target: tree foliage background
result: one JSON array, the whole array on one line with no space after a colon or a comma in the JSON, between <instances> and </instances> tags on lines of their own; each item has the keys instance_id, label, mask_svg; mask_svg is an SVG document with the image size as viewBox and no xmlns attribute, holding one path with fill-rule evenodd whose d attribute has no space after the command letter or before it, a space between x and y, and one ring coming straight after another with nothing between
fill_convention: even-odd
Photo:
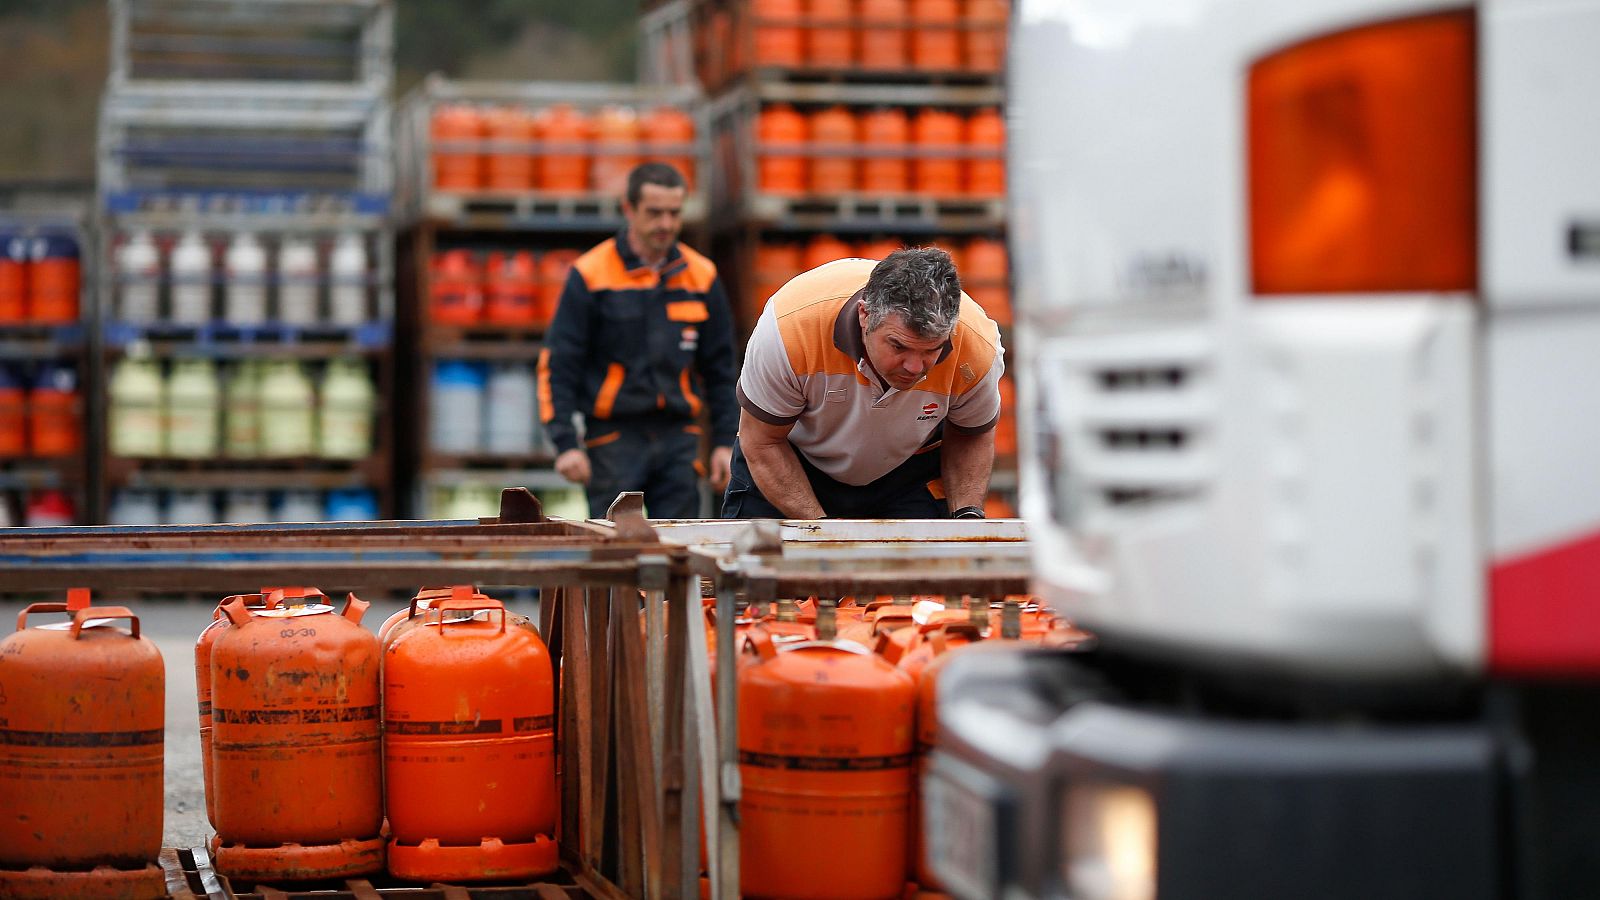
<instances>
[{"instance_id":1,"label":"tree foliage background","mask_svg":"<svg viewBox=\"0 0 1600 900\"><path fill-rule=\"evenodd\" d=\"M397 98L429 72L474 79L615 81L633 80L638 11L638 0L395 0L395 57ZM93 183L95 122L108 67L108 0L0 0L0 183Z\"/></svg>"}]
</instances>

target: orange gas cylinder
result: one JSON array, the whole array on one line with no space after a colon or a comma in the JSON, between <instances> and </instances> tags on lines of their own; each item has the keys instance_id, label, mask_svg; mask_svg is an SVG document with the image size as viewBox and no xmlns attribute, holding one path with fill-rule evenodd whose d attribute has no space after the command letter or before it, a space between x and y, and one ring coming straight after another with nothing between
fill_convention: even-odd
<instances>
[{"instance_id":1,"label":"orange gas cylinder","mask_svg":"<svg viewBox=\"0 0 1600 900\"><path fill-rule=\"evenodd\" d=\"M671 164L681 173L692 192L695 181L695 143L696 127L694 119L688 112L673 106L657 106L642 118L640 130L645 154L651 159Z\"/></svg>"},{"instance_id":2,"label":"orange gas cylinder","mask_svg":"<svg viewBox=\"0 0 1600 900\"><path fill-rule=\"evenodd\" d=\"M484 318L486 322L503 325L524 325L533 323L537 316L538 274L533 252L524 250L513 252L493 252L488 255L486 267Z\"/></svg>"},{"instance_id":3,"label":"orange gas cylinder","mask_svg":"<svg viewBox=\"0 0 1600 900\"><path fill-rule=\"evenodd\" d=\"M164 898L162 871L155 865L162 839L165 680L163 662L155 644L141 636L139 620L125 607L90 607L86 590L73 590L65 603L35 603L18 614L18 631L0 642L0 681L5 697L0 727L0 896L51 898L114 897ZM70 612L72 621L27 627L30 614Z\"/></svg>"},{"instance_id":4,"label":"orange gas cylinder","mask_svg":"<svg viewBox=\"0 0 1600 900\"><path fill-rule=\"evenodd\" d=\"M862 68L880 70L904 70L908 64L907 31L909 12L908 0L859 0L859 13L860 29L858 43L858 58Z\"/></svg>"},{"instance_id":5,"label":"orange gas cylinder","mask_svg":"<svg viewBox=\"0 0 1600 900\"><path fill-rule=\"evenodd\" d=\"M752 325L771 296L794 276L805 270L802 260L802 250L799 244L768 242L764 241L756 247L754 282L751 296L744 297L747 321Z\"/></svg>"},{"instance_id":6,"label":"orange gas cylinder","mask_svg":"<svg viewBox=\"0 0 1600 900\"><path fill-rule=\"evenodd\" d=\"M1006 36L1006 29L1010 0L965 0L964 17L967 27L963 35L963 55L966 66L970 71L990 73L999 72L1004 59Z\"/></svg>"},{"instance_id":7,"label":"orange gas cylinder","mask_svg":"<svg viewBox=\"0 0 1600 900\"><path fill-rule=\"evenodd\" d=\"M758 188L759 192L786 195L799 195L806 192L806 160L803 150L807 132L806 119L789 104L778 103L762 109L757 120L758 168Z\"/></svg>"},{"instance_id":8,"label":"orange gas cylinder","mask_svg":"<svg viewBox=\"0 0 1600 900\"><path fill-rule=\"evenodd\" d=\"M738 743L743 791L741 801L741 889L745 897L824 898L890 898L899 896L905 882L915 695L913 680L873 654L847 642L827 640L801 642L780 650L767 635L752 629L750 640L758 659L740 669ZM813 854L796 851L796 835L828 835L828 864L819 866Z\"/></svg>"},{"instance_id":9,"label":"orange gas cylinder","mask_svg":"<svg viewBox=\"0 0 1600 900\"><path fill-rule=\"evenodd\" d=\"M867 154L861 163L860 182L864 191L872 193L905 194L909 188L909 167L906 155L909 139L909 124L905 109L883 107L866 112L861 118L861 138Z\"/></svg>"},{"instance_id":10,"label":"orange gas cylinder","mask_svg":"<svg viewBox=\"0 0 1600 900\"><path fill-rule=\"evenodd\" d=\"M963 289L1000 325L1009 325L1012 320L1009 283L1009 263L1006 245L1003 241L987 238L973 238L965 247L962 254L962 263L958 270Z\"/></svg>"},{"instance_id":11,"label":"orange gas cylinder","mask_svg":"<svg viewBox=\"0 0 1600 900\"><path fill-rule=\"evenodd\" d=\"M636 112L628 106L609 105L600 110L594 119L594 156L592 166L593 189L597 192L621 197L626 188L627 175L641 162L641 126Z\"/></svg>"},{"instance_id":12,"label":"orange gas cylinder","mask_svg":"<svg viewBox=\"0 0 1600 900\"><path fill-rule=\"evenodd\" d=\"M490 142L484 166L485 171L484 186L490 190L505 191L525 191L535 187L535 147L536 129L534 115L522 106L508 105L489 108L483 114L483 131Z\"/></svg>"},{"instance_id":13,"label":"orange gas cylinder","mask_svg":"<svg viewBox=\"0 0 1600 900\"><path fill-rule=\"evenodd\" d=\"M855 34L851 26L855 13L853 0L804 0L804 61L807 66L821 68L848 68L856 64Z\"/></svg>"},{"instance_id":14,"label":"orange gas cylinder","mask_svg":"<svg viewBox=\"0 0 1600 900\"><path fill-rule=\"evenodd\" d=\"M800 0L751 0L748 7L753 33L753 66L795 67L801 65L804 57L800 23L802 14Z\"/></svg>"},{"instance_id":15,"label":"orange gas cylinder","mask_svg":"<svg viewBox=\"0 0 1600 900\"><path fill-rule=\"evenodd\" d=\"M962 151L963 121L961 117L950 111L926 107L917 114L912 126L912 134L917 153L913 168L913 187L917 193L938 197L952 197L962 194L962 162L958 157Z\"/></svg>"},{"instance_id":16,"label":"orange gas cylinder","mask_svg":"<svg viewBox=\"0 0 1600 900\"><path fill-rule=\"evenodd\" d=\"M866 604L861 613L854 621L845 623L840 629L840 638L874 649L888 635L907 629L914 633L914 608L911 596L879 597ZM894 653L895 661L906 643L902 639Z\"/></svg>"},{"instance_id":17,"label":"orange gas cylinder","mask_svg":"<svg viewBox=\"0 0 1600 900\"><path fill-rule=\"evenodd\" d=\"M35 238L31 243L28 277L28 300L27 317L31 322L47 324L65 324L78 321L81 285L80 252L78 242L69 235L57 234Z\"/></svg>"},{"instance_id":18,"label":"orange gas cylinder","mask_svg":"<svg viewBox=\"0 0 1600 900\"><path fill-rule=\"evenodd\" d=\"M978 110L966 119L965 143L971 155L966 162L964 181L967 194L974 197L999 198L1004 196L1006 187L1004 151L1005 139L1005 126L1003 117L996 108Z\"/></svg>"},{"instance_id":19,"label":"orange gas cylinder","mask_svg":"<svg viewBox=\"0 0 1600 900\"><path fill-rule=\"evenodd\" d=\"M296 881L370 874L383 868L381 767L379 707L379 652L377 638L359 625L368 604L351 594L342 613L316 602L252 611L240 600L223 606L230 623L212 645L211 667L216 836L211 841L216 871L242 879Z\"/></svg>"},{"instance_id":20,"label":"orange gas cylinder","mask_svg":"<svg viewBox=\"0 0 1600 900\"><path fill-rule=\"evenodd\" d=\"M940 673L955 651L981 643L987 635L974 624L949 623L932 631L914 659L908 656L918 688L916 757L915 762L916 789L913 794L914 813L910 854L911 866L910 875L924 890L938 890L940 885L926 857L918 803L928 755L937 745L938 730L937 709L937 681ZM972 608L974 616L987 616L987 602L975 601ZM1014 645L1017 636L1014 632L1003 634L996 629L992 635ZM1005 645L997 640L987 646L998 648Z\"/></svg>"},{"instance_id":21,"label":"orange gas cylinder","mask_svg":"<svg viewBox=\"0 0 1600 900\"><path fill-rule=\"evenodd\" d=\"M22 237L0 232L0 324L17 324L25 321L27 312L27 240Z\"/></svg>"},{"instance_id":22,"label":"orange gas cylinder","mask_svg":"<svg viewBox=\"0 0 1600 900\"><path fill-rule=\"evenodd\" d=\"M243 602L249 611L280 607L286 593L303 601L307 589L295 588L277 589L265 589L261 592L225 597L214 610L211 621L198 637L195 648L195 665L202 771L207 819L215 825L215 793L212 754L213 732L212 695L210 661L212 649L218 636L232 624L223 611L225 605L236 600ZM321 592L312 587L317 599L322 599Z\"/></svg>"},{"instance_id":23,"label":"orange gas cylinder","mask_svg":"<svg viewBox=\"0 0 1600 900\"><path fill-rule=\"evenodd\" d=\"M480 144L484 134L484 118L477 108L466 104L447 103L436 106L431 117L430 137L433 146L434 188L443 191L470 191L480 189L484 183L484 162Z\"/></svg>"},{"instance_id":24,"label":"orange gas cylinder","mask_svg":"<svg viewBox=\"0 0 1600 900\"><path fill-rule=\"evenodd\" d=\"M548 323L553 317L559 304L560 296L572 266L580 255L579 251L567 249L545 251L541 254L538 263L539 294L535 319L536 323Z\"/></svg>"},{"instance_id":25,"label":"orange gas cylinder","mask_svg":"<svg viewBox=\"0 0 1600 900\"><path fill-rule=\"evenodd\" d=\"M1013 380L1008 376L1002 376L999 382L999 390L1001 398L1001 413L995 429L994 452L998 455L1014 455L1017 451L1017 441L1015 407L1015 390Z\"/></svg>"},{"instance_id":26,"label":"orange gas cylinder","mask_svg":"<svg viewBox=\"0 0 1600 900\"><path fill-rule=\"evenodd\" d=\"M874 260L882 260L890 254L902 249L904 245L900 239L884 237L865 242L856 247L856 254L862 258Z\"/></svg>"},{"instance_id":27,"label":"orange gas cylinder","mask_svg":"<svg viewBox=\"0 0 1600 900\"><path fill-rule=\"evenodd\" d=\"M27 405L27 392L15 371L5 366L0 366L0 458L25 456L28 452Z\"/></svg>"},{"instance_id":28,"label":"orange gas cylinder","mask_svg":"<svg viewBox=\"0 0 1600 900\"><path fill-rule=\"evenodd\" d=\"M958 0L910 0L910 17L915 26L910 32L910 52L912 67L922 70L953 71L962 68L961 28L961 10Z\"/></svg>"},{"instance_id":29,"label":"orange gas cylinder","mask_svg":"<svg viewBox=\"0 0 1600 900\"><path fill-rule=\"evenodd\" d=\"M805 246L801 260L802 269L807 271L832 261L855 257L854 249L848 244L831 235L820 234L813 237Z\"/></svg>"},{"instance_id":30,"label":"orange gas cylinder","mask_svg":"<svg viewBox=\"0 0 1600 900\"><path fill-rule=\"evenodd\" d=\"M453 598L459 601L487 598L470 584L444 587L427 587L420 589L410 602L407 609L399 610L387 618L380 626L378 636L381 650L385 650L407 631L437 618L436 608L442 601ZM509 622L514 626L537 631L537 627L528 617L513 613L509 615Z\"/></svg>"},{"instance_id":31,"label":"orange gas cylinder","mask_svg":"<svg viewBox=\"0 0 1600 900\"><path fill-rule=\"evenodd\" d=\"M555 104L541 110L536 116L536 133L541 147L536 163L536 186L540 191L564 194L582 194L590 190L591 147L592 128L589 117L568 104Z\"/></svg>"},{"instance_id":32,"label":"orange gas cylinder","mask_svg":"<svg viewBox=\"0 0 1600 900\"><path fill-rule=\"evenodd\" d=\"M450 587L425 587L418 590L410 602L407 609L399 610L392 614L382 622L377 633L381 649L386 650L394 633L394 629L404 623L412 622L439 601L450 597L454 588ZM475 588L465 586L470 595L475 592Z\"/></svg>"},{"instance_id":33,"label":"orange gas cylinder","mask_svg":"<svg viewBox=\"0 0 1600 900\"><path fill-rule=\"evenodd\" d=\"M853 155L857 149L857 124L855 116L842 106L833 106L811 114L809 121L809 136L811 144L811 155L809 159L809 182L811 192L819 194L838 194L851 192L857 189L857 162Z\"/></svg>"},{"instance_id":34,"label":"orange gas cylinder","mask_svg":"<svg viewBox=\"0 0 1600 900\"><path fill-rule=\"evenodd\" d=\"M984 508L985 517L989 519L1018 518L1018 512L1013 504L997 493L992 493L985 499Z\"/></svg>"},{"instance_id":35,"label":"orange gas cylinder","mask_svg":"<svg viewBox=\"0 0 1600 900\"><path fill-rule=\"evenodd\" d=\"M395 877L432 881L472 881L529 878L556 871L559 864L554 835L559 809L555 778L553 673L548 651L535 631L508 626L510 618L502 604L481 594L463 597L470 588L438 603L435 615L390 641L383 655L385 803L392 835L388 850L389 870Z\"/></svg>"},{"instance_id":36,"label":"orange gas cylinder","mask_svg":"<svg viewBox=\"0 0 1600 900\"><path fill-rule=\"evenodd\" d=\"M432 263L430 282L430 316L436 324L467 325L478 323L483 314L483 277L477 261L472 251L460 249L435 252Z\"/></svg>"},{"instance_id":37,"label":"orange gas cylinder","mask_svg":"<svg viewBox=\"0 0 1600 900\"><path fill-rule=\"evenodd\" d=\"M47 362L41 366L34 384L27 394L27 433L31 454L36 457L59 457L77 453L83 442L82 415L82 395L78 386L77 372L69 365Z\"/></svg>"}]
</instances>

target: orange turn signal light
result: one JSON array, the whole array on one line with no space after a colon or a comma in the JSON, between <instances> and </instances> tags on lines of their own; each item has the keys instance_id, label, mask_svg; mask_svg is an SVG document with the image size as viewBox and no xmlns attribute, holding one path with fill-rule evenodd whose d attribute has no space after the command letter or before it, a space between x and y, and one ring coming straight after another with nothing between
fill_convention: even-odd
<instances>
[{"instance_id":1,"label":"orange turn signal light","mask_svg":"<svg viewBox=\"0 0 1600 900\"><path fill-rule=\"evenodd\" d=\"M1256 294L1416 291L1471 291L1477 279L1475 20L1471 11L1433 14L1363 26L1291 46L1258 61L1250 69L1248 87L1248 173L1252 283Z\"/></svg>"}]
</instances>

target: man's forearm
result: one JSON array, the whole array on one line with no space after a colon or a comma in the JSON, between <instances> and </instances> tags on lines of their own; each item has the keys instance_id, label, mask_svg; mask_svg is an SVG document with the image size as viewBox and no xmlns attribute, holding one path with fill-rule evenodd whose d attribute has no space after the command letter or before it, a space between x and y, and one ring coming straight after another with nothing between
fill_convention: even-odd
<instances>
[{"instance_id":1,"label":"man's forearm","mask_svg":"<svg viewBox=\"0 0 1600 900\"><path fill-rule=\"evenodd\" d=\"M976 435L963 434L947 426L941 449L942 476L949 508L953 511L969 506L983 507L988 492L988 486L994 459L994 433L992 429Z\"/></svg>"},{"instance_id":2,"label":"man's forearm","mask_svg":"<svg viewBox=\"0 0 1600 900\"><path fill-rule=\"evenodd\" d=\"M766 443L742 444L742 449L756 487L766 499L788 517L798 519L818 519L826 514L814 493L792 445L785 441L776 444Z\"/></svg>"}]
</instances>

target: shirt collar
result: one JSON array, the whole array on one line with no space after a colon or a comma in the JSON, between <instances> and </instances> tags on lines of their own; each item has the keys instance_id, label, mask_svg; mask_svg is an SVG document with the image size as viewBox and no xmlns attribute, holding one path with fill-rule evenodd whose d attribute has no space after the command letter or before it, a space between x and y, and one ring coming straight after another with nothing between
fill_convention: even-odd
<instances>
[{"instance_id":1,"label":"shirt collar","mask_svg":"<svg viewBox=\"0 0 1600 900\"><path fill-rule=\"evenodd\" d=\"M864 292L864 287L853 294L845 303L835 319L833 335L835 347L858 362L858 369L864 373L871 372L885 391L892 390L871 367L867 357L862 330L859 319L859 310L863 302ZM947 338L934 365L944 362L953 351L952 341Z\"/></svg>"},{"instance_id":2,"label":"shirt collar","mask_svg":"<svg viewBox=\"0 0 1600 900\"><path fill-rule=\"evenodd\" d=\"M625 224L616 235L614 240L617 252L626 270L632 272L643 270L650 270L655 268L645 263L639 255L634 252L629 237L628 229ZM665 276L674 274L686 265L681 253L678 242L673 242L658 270Z\"/></svg>"}]
</instances>

